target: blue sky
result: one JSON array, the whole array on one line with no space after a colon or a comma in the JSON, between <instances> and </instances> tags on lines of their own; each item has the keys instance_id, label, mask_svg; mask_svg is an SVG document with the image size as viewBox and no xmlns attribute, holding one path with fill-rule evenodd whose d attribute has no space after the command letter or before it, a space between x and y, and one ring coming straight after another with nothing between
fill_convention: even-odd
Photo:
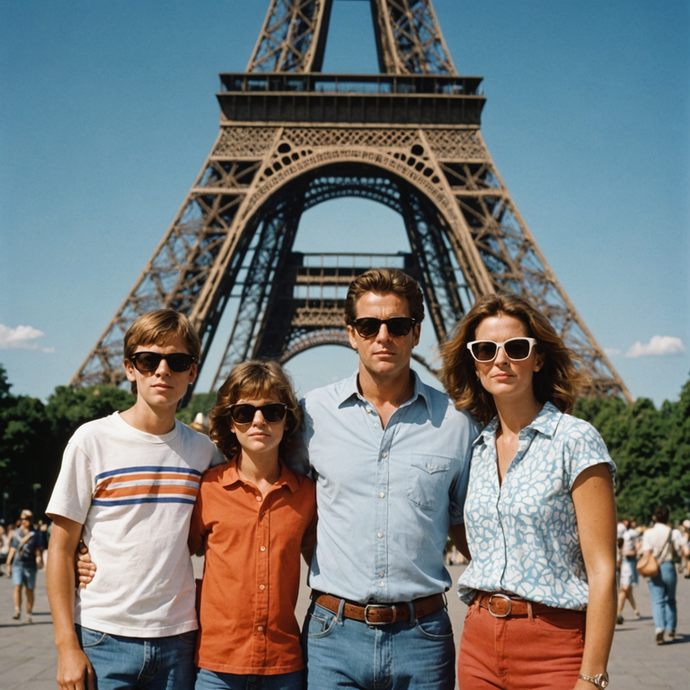
<instances>
[{"instance_id":1,"label":"blue sky","mask_svg":"<svg viewBox=\"0 0 690 690\"><path fill-rule=\"evenodd\" d=\"M36 0L0 4L0 355L15 393L45 398L74 374L126 295L175 215L219 132L218 72L244 70L260 29L269 0L158 0L97 3L81 0ZM641 0L567 3L539 0L472 3L461 0L435 0L434 5L459 74L483 76L486 98L481 132L519 209L563 287L635 397L676 400L690 373L690 4L681 0L658 3ZM390 211L371 202L343 200L320 205L305 214L296 245L314 251L354 251L362 241L370 252L407 249L402 222ZM323 71L372 73L377 69L368 3L335 1ZM292 360L289 367L301 392L350 373L357 359L344 348L315 348ZM212 354L197 390L205 390L221 351ZM429 336L424 338L421 354L433 358Z\"/></svg>"}]
</instances>

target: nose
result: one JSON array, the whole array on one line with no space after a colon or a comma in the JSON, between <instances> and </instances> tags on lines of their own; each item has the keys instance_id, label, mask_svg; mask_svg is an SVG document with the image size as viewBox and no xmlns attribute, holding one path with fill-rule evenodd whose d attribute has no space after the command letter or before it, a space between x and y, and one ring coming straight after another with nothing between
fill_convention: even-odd
<instances>
[{"instance_id":1,"label":"nose","mask_svg":"<svg viewBox=\"0 0 690 690\"><path fill-rule=\"evenodd\" d=\"M160 361L155 373L160 376L170 375L171 371L168 365L167 359L163 358Z\"/></svg>"},{"instance_id":2,"label":"nose","mask_svg":"<svg viewBox=\"0 0 690 690\"><path fill-rule=\"evenodd\" d=\"M260 426L266 424L265 418L264 418L263 414L260 409L256 409L252 424L256 426Z\"/></svg>"},{"instance_id":3,"label":"nose","mask_svg":"<svg viewBox=\"0 0 690 690\"><path fill-rule=\"evenodd\" d=\"M381 323L379 330L376 337L376 341L384 342L390 340L390 336L387 325L385 323Z\"/></svg>"},{"instance_id":4,"label":"nose","mask_svg":"<svg viewBox=\"0 0 690 690\"><path fill-rule=\"evenodd\" d=\"M508 363L509 359L507 356L503 345L498 346L494 363L499 364L504 364Z\"/></svg>"}]
</instances>

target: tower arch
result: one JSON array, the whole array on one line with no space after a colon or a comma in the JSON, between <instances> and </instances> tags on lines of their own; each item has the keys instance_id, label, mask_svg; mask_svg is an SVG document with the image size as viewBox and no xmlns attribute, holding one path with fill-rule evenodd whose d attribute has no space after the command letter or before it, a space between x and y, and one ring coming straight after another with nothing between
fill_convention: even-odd
<instances>
[{"instance_id":1,"label":"tower arch","mask_svg":"<svg viewBox=\"0 0 690 690\"><path fill-rule=\"evenodd\" d=\"M286 323L300 305L294 299L289 309L270 311L279 294L294 295L295 285L344 285L348 278L341 266L324 266L317 277L291 249L306 205L334 194L361 194L391 205L394 185L412 250L401 259L422 285L436 335L441 340L475 297L504 289L531 299L580 358L589 377L589 395L632 397L556 278L511 197L483 141L479 125L485 100L479 77L458 77L429 0L371 0L381 75L328 75L320 72L332 0L269 0L267 18L246 72L220 74L220 133L207 159L168 230L122 304L71 381L72 385L122 382L122 337L136 316L157 307L172 307L188 315L201 334L203 353L207 356L234 287L241 287L242 319L219 368L250 354L289 356L291 345L315 343L308 331L321 318L335 340L343 319L333 310L303 310L298 340L298 321ZM329 183L324 171L336 172L337 183Z\"/></svg>"}]
</instances>

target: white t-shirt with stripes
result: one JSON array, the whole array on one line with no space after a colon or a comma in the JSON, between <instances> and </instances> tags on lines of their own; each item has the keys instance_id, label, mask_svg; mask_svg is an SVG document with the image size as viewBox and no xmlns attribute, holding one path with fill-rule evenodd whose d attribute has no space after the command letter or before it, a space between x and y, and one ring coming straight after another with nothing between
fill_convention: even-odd
<instances>
[{"instance_id":1,"label":"white t-shirt with stripes","mask_svg":"<svg viewBox=\"0 0 690 690\"><path fill-rule=\"evenodd\" d=\"M82 536L97 567L94 579L85 589L76 590L75 623L97 631L131 637L164 637L198 629L195 607L195 585L187 542L190 520L202 473L211 465L223 460L211 440L178 421L170 433L158 436L139 431L125 422L117 412L107 417L84 424L73 435L64 453L62 467L46 512L50 515L60 515L84 525Z\"/></svg>"}]
</instances>

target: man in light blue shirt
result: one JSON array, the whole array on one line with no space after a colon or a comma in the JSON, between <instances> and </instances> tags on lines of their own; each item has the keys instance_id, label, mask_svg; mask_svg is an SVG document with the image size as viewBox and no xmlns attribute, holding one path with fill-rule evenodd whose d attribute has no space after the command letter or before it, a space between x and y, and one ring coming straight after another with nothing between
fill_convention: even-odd
<instances>
[{"instance_id":1,"label":"man in light blue shirt","mask_svg":"<svg viewBox=\"0 0 690 690\"><path fill-rule=\"evenodd\" d=\"M398 269L374 269L357 278L349 288L345 312L350 342L359 355L359 370L350 378L309 393L303 401L305 456L296 461L304 471L311 470L317 483L318 524L317 543L311 562L309 584L315 590L303 632L309 690L342 687L369 689L452 690L455 682L453 633L445 607L445 592L453 583L444 565L443 552L449 530L461 551L464 545L463 508L467 486L470 450L479 429L467 413L456 410L448 396L424 384L409 366L413 348L418 344L424 311L422 292L415 281Z\"/></svg>"}]
</instances>

